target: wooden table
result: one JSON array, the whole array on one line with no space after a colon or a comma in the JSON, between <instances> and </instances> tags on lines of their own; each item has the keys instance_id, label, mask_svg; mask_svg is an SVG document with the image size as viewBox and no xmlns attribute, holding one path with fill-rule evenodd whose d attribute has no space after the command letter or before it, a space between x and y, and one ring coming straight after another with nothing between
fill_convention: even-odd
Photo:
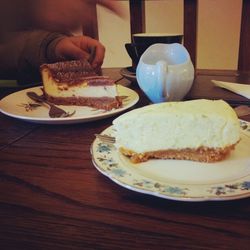
<instances>
[{"instance_id":1,"label":"wooden table","mask_svg":"<svg viewBox=\"0 0 250 250\"><path fill-rule=\"evenodd\" d=\"M238 200L213 202L185 202L169 200L135 192L121 187L99 173L92 164L90 152L90 146L94 139L94 134L99 133L110 125L114 117L94 122L68 125L45 125L29 123L0 114L0 249L5 250L14 249L31 250L46 249L60 250L69 249L166 249L250 249L250 198ZM187 99L208 97L213 98L220 98L224 96L235 105L248 101L242 97L236 96L224 90L212 88L209 80L213 78L227 80L234 80L240 76L230 72L224 72L203 71L197 73L194 85ZM141 99L135 107L139 107L148 104L148 100L140 91L135 82L129 86L138 92ZM120 80L119 69L106 69L103 73L115 79ZM16 90L12 88L0 89L0 96L2 97ZM240 79L250 82L249 74L243 73ZM127 84L128 80L122 79L120 83ZM243 117L250 122L250 116Z\"/></svg>"}]
</instances>

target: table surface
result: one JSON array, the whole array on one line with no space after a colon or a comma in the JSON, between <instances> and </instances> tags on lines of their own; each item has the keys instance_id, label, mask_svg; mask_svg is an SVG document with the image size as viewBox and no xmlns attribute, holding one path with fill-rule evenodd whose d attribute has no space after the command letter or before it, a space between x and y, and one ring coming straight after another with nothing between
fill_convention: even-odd
<instances>
[{"instance_id":1,"label":"table surface","mask_svg":"<svg viewBox=\"0 0 250 250\"><path fill-rule=\"evenodd\" d=\"M4 250L13 249L68 249L72 250L77 249L249 249L250 243L250 198L227 201L193 202L173 201L135 192L124 188L111 181L97 171L91 160L90 147L95 137L94 133L99 133L110 126L114 117L87 123L64 125L46 125L30 123L0 114L0 248ZM249 105L249 100L222 89L215 88L209 80L214 79L250 83L250 74L246 72L226 71L197 71L193 87L186 99L205 98L217 99L222 97L235 106L243 103ZM108 75L122 84L128 85L129 81L121 78L118 68L103 69L103 74ZM137 86L137 82L133 82L129 87L138 92L141 100L133 107L139 107L150 103ZM16 88L0 88L0 98L17 90ZM243 118L250 121L250 115Z\"/></svg>"}]
</instances>

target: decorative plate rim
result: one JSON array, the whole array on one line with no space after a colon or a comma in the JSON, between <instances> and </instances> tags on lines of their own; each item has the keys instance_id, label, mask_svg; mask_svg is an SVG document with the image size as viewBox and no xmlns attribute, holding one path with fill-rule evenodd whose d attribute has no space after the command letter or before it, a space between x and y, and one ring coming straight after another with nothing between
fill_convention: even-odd
<instances>
[{"instance_id":1,"label":"decorative plate rim","mask_svg":"<svg viewBox=\"0 0 250 250\"><path fill-rule=\"evenodd\" d=\"M248 174L245 176L234 180L210 184L185 184L164 182L143 176L131 171L128 167L124 166L118 159L118 153L113 146L103 143L99 139L95 139L92 144L90 149L93 164L99 172L110 179L117 184L130 190L145 194L167 199L181 201L219 201L240 199L250 197L250 175ZM246 121L240 120L242 131L250 137L250 123ZM104 134L112 134L112 125L101 132ZM200 195L191 195L195 192L192 190L197 188L201 188Z\"/></svg>"}]
</instances>

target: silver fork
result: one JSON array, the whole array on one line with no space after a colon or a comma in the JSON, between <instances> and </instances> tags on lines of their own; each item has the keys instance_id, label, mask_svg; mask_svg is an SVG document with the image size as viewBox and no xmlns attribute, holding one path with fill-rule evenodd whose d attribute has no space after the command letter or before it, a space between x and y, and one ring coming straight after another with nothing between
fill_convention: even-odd
<instances>
[{"instance_id":1,"label":"silver fork","mask_svg":"<svg viewBox=\"0 0 250 250\"><path fill-rule=\"evenodd\" d=\"M115 137L109 136L105 134L95 134L96 138L97 138L103 142L109 144L114 144L115 142Z\"/></svg>"},{"instance_id":2,"label":"silver fork","mask_svg":"<svg viewBox=\"0 0 250 250\"><path fill-rule=\"evenodd\" d=\"M71 113L69 113L62 109L58 107L52 103L46 100L43 96L39 96L37 93L30 91L26 93L28 97L37 102L42 103L46 103L49 107L49 116L53 118L56 118L69 117L75 114L75 111Z\"/></svg>"}]
</instances>

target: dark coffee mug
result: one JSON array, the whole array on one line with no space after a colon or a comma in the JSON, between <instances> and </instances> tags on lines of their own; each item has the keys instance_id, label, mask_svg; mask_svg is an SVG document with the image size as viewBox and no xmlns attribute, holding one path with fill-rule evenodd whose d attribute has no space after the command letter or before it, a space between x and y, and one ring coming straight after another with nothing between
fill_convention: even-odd
<instances>
[{"instance_id":1,"label":"dark coffee mug","mask_svg":"<svg viewBox=\"0 0 250 250\"><path fill-rule=\"evenodd\" d=\"M182 43L183 37L183 35L179 34L158 33L136 33L138 34L133 34L132 38L133 42L137 44L137 43L142 44L140 43L146 44L149 46L156 43L164 43L168 44L175 43Z\"/></svg>"},{"instance_id":2,"label":"dark coffee mug","mask_svg":"<svg viewBox=\"0 0 250 250\"><path fill-rule=\"evenodd\" d=\"M125 46L126 50L132 61L132 67L135 68L138 63L141 56L144 52L149 46L145 44L138 44L130 43L126 43Z\"/></svg>"},{"instance_id":3,"label":"dark coffee mug","mask_svg":"<svg viewBox=\"0 0 250 250\"><path fill-rule=\"evenodd\" d=\"M126 43L125 46L126 50L132 61L132 67L135 72L137 65L139 62L141 56L145 51L148 47L156 43L164 43L168 44L173 43L182 43L183 35L178 34L148 33L140 33L136 34L133 34L133 43Z\"/></svg>"}]
</instances>

